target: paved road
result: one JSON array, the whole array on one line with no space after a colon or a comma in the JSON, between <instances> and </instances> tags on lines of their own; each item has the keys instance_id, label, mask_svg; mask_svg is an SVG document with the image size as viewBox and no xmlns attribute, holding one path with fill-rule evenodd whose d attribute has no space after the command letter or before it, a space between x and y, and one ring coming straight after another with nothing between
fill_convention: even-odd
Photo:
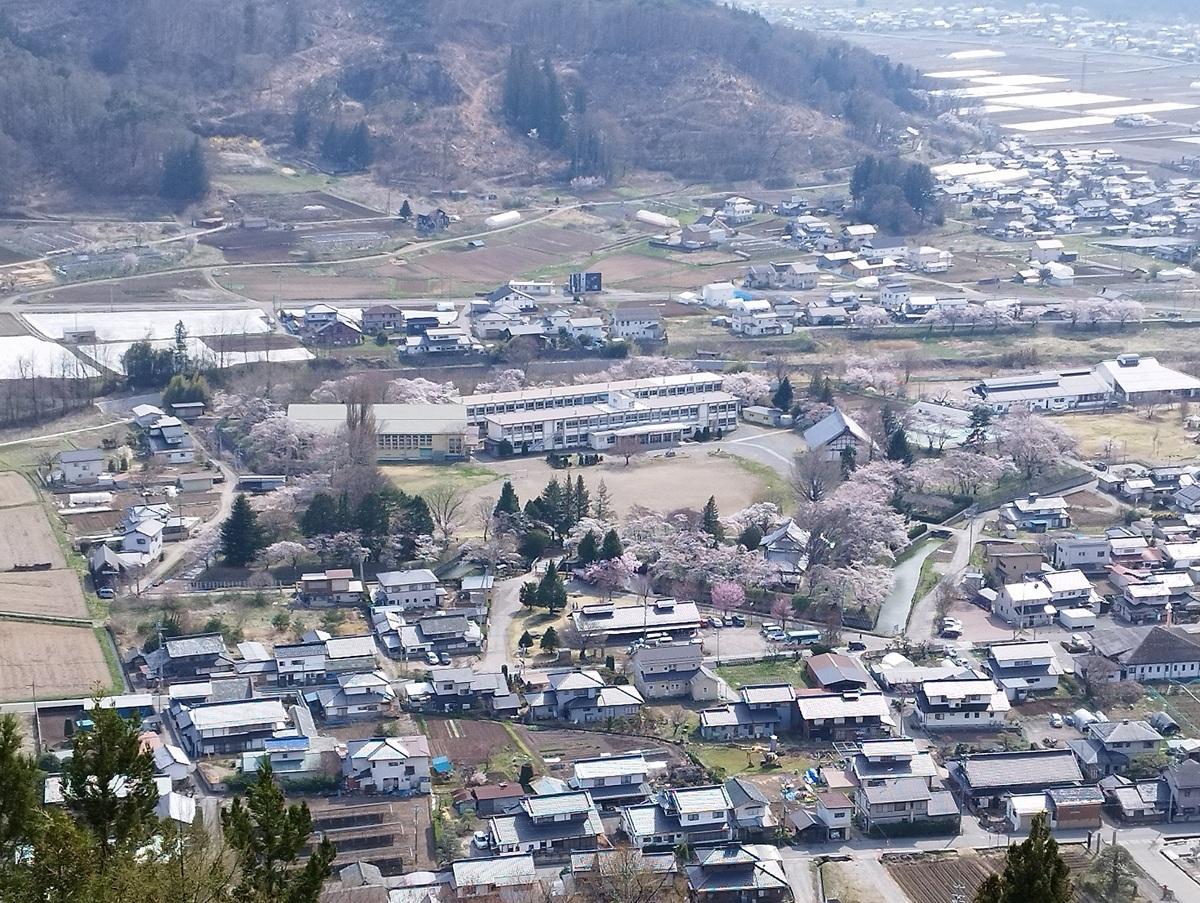
<instances>
[{"instance_id":1,"label":"paved road","mask_svg":"<svg viewBox=\"0 0 1200 903\"><path fill-rule=\"evenodd\" d=\"M520 608L519 594L521 585L526 582L526 577L522 576L506 580L496 582L493 589L493 598L488 617L488 635L486 651L475 667L477 671L498 672L503 664L511 664L508 652L508 638L516 614Z\"/></svg>"},{"instance_id":2,"label":"paved road","mask_svg":"<svg viewBox=\"0 0 1200 903\"><path fill-rule=\"evenodd\" d=\"M790 429L769 429L741 423L731 437L714 444L716 448L729 454L736 455L770 467L786 479L791 480L794 457L805 449L804 441L798 433Z\"/></svg>"}]
</instances>

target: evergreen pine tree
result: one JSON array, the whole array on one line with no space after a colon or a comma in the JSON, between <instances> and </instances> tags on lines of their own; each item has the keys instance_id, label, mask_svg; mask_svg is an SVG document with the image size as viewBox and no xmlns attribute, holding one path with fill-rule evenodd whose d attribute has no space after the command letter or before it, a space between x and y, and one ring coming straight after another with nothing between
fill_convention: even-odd
<instances>
[{"instance_id":1,"label":"evergreen pine tree","mask_svg":"<svg viewBox=\"0 0 1200 903\"><path fill-rule=\"evenodd\" d=\"M581 519L587 517L590 506L590 498L582 476L581 475L576 477L573 499L573 509L570 527L573 527Z\"/></svg>"},{"instance_id":2,"label":"evergreen pine tree","mask_svg":"<svg viewBox=\"0 0 1200 903\"><path fill-rule=\"evenodd\" d=\"M1028 837L1023 841L1008 848L1003 873L989 876L980 887L975 897L975 903L1069 903L1073 898L1069 869L1059 853L1057 843L1052 836L1046 814L1038 813L1033 819Z\"/></svg>"},{"instance_id":3,"label":"evergreen pine tree","mask_svg":"<svg viewBox=\"0 0 1200 903\"><path fill-rule=\"evenodd\" d=\"M756 524L750 524L738 535L737 544L749 551L755 551L760 544L763 536L762 531Z\"/></svg>"},{"instance_id":4,"label":"evergreen pine tree","mask_svg":"<svg viewBox=\"0 0 1200 903\"><path fill-rule=\"evenodd\" d=\"M519 600L522 605L531 609L535 607L539 604L539 588L537 583L530 582L522 584L519 594Z\"/></svg>"},{"instance_id":5,"label":"evergreen pine tree","mask_svg":"<svg viewBox=\"0 0 1200 903\"><path fill-rule=\"evenodd\" d=\"M332 496L323 492L317 492L314 496L300 518L299 527L302 534L308 537L337 532L337 506Z\"/></svg>"},{"instance_id":6,"label":"evergreen pine tree","mask_svg":"<svg viewBox=\"0 0 1200 903\"><path fill-rule=\"evenodd\" d=\"M373 492L363 496L355 510L354 520L356 528L368 539L379 540L387 536L390 530L390 514L388 506L379 493Z\"/></svg>"},{"instance_id":7,"label":"evergreen pine tree","mask_svg":"<svg viewBox=\"0 0 1200 903\"><path fill-rule=\"evenodd\" d=\"M22 752L22 740L16 718L9 713L0 717L0 788L4 788L0 795L0 855L5 863L13 862L17 848L30 838L38 813L40 774L34 759Z\"/></svg>"},{"instance_id":8,"label":"evergreen pine tree","mask_svg":"<svg viewBox=\"0 0 1200 903\"><path fill-rule=\"evenodd\" d=\"M794 393L789 377L785 376L780 382L772 398L772 403L774 407L785 412L790 411L793 403Z\"/></svg>"},{"instance_id":9,"label":"evergreen pine tree","mask_svg":"<svg viewBox=\"0 0 1200 903\"><path fill-rule=\"evenodd\" d=\"M245 801L236 797L229 809L221 812L221 822L225 839L235 856L242 875L233 898L248 901L287 901L291 903L318 903L323 883L330 876L336 852L331 841L326 836L314 845L302 866L299 859L308 846L313 830L312 817L305 802L288 806L282 790L275 781L269 760L262 759L255 782L248 788Z\"/></svg>"},{"instance_id":10,"label":"evergreen pine tree","mask_svg":"<svg viewBox=\"0 0 1200 903\"><path fill-rule=\"evenodd\" d=\"M914 454L911 448L905 429L901 426L897 426L888 439L886 455L889 460L901 462L907 466L914 461Z\"/></svg>"},{"instance_id":11,"label":"evergreen pine tree","mask_svg":"<svg viewBox=\"0 0 1200 903\"><path fill-rule=\"evenodd\" d=\"M534 638L527 629L518 640L518 647L527 651L534 645Z\"/></svg>"},{"instance_id":12,"label":"evergreen pine tree","mask_svg":"<svg viewBox=\"0 0 1200 903\"><path fill-rule=\"evenodd\" d=\"M412 217L413 213L410 201L406 198L402 204L399 213L400 218L407 221Z\"/></svg>"},{"instance_id":13,"label":"evergreen pine tree","mask_svg":"<svg viewBox=\"0 0 1200 903\"><path fill-rule=\"evenodd\" d=\"M507 515L511 516L519 514L521 510L519 499L511 482L506 480L503 484L499 498L493 512L495 516Z\"/></svg>"},{"instance_id":14,"label":"evergreen pine tree","mask_svg":"<svg viewBox=\"0 0 1200 903\"><path fill-rule=\"evenodd\" d=\"M222 556L227 564L234 567L243 567L253 561L265 546L265 536L255 513L244 494L239 494L235 500L230 516L222 523L220 534Z\"/></svg>"},{"instance_id":15,"label":"evergreen pine tree","mask_svg":"<svg viewBox=\"0 0 1200 903\"><path fill-rule=\"evenodd\" d=\"M585 566L589 565L595 562L599 553L597 536L594 531L588 530L580 540L577 549L576 557L580 565Z\"/></svg>"},{"instance_id":16,"label":"evergreen pine tree","mask_svg":"<svg viewBox=\"0 0 1200 903\"><path fill-rule=\"evenodd\" d=\"M351 529L353 522L351 513L349 496L347 492L343 491L338 497L336 514L334 524L334 532Z\"/></svg>"},{"instance_id":17,"label":"evergreen pine tree","mask_svg":"<svg viewBox=\"0 0 1200 903\"><path fill-rule=\"evenodd\" d=\"M828 375L822 379L820 394L820 399L823 403L832 405L835 400L832 382Z\"/></svg>"},{"instance_id":18,"label":"evergreen pine tree","mask_svg":"<svg viewBox=\"0 0 1200 903\"><path fill-rule=\"evenodd\" d=\"M702 529L712 537L717 544L724 539L724 527L720 519L715 497L710 496L702 511Z\"/></svg>"},{"instance_id":19,"label":"evergreen pine tree","mask_svg":"<svg viewBox=\"0 0 1200 903\"><path fill-rule=\"evenodd\" d=\"M596 488L595 496L592 500L592 516L598 520L604 521L609 520L613 513L612 508L611 496L604 481L600 480Z\"/></svg>"},{"instance_id":20,"label":"evergreen pine tree","mask_svg":"<svg viewBox=\"0 0 1200 903\"><path fill-rule=\"evenodd\" d=\"M822 393L822 378L819 372L814 371L810 381L807 393L810 399L815 400L820 400Z\"/></svg>"},{"instance_id":21,"label":"evergreen pine tree","mask_svg":"<svg viewBox=\"0 0 1200 903\"><path fill-rule=\"evenodd\" d=\"M606 561L612 560L619 557L624 554L624 550L623 545L615 529L611 529L604 535L598 559Z\"/></svg>"},{"instance_id":22,"label":"evergreen pine tree","mask_svg":"<svg viewBox=\"0 0 1200 903\"><path fill-rule=\"evenodd\" d=\"M552 560L538 586L538 601L541 606L547 608L552 614L566 606L567 596L565 586L555 564Z\"/></svg>"},{"instance_id":23,"label":"evergreen pine tree","mask_svg":"<svg viewBox=\"0 0 1200 903\"><path fill-rule=\"evenodd\" d=\"M565 489L559 482L557 478L552 478L545 488L539 500L542 520L551 528L559 542L570 528L569 505L568 495L570 488Z\"/></svg>"},{"instance_id":24,"label":"evergreen pine tree","mask_svg":"<svg viewBox=\"0 0 1200 903\"><path fill-rule=\"evenodd\" d=\"M92 834L104 858L116 848L131 849L144 844L152 835L156 824L155 813L158 795L154 780L155 767L152 754L141 745L139 722L122 718L114 708L102 707L97 696L90 717L93 723L90 730L76 732L72 742L72 756L64 763L62 784L64 800L68 809L82 826Z\"/></svg>"},{"instance_id":25,"label":"evergreen pine tree","mask_svg":"<svg viewBox=\"0 0 1200 903\"><path fill-rule=\"evenodd\" d=\"M547 58L542 65L541 74L542 96L540 106L538 128L541 139L550 147L557 148L563 145L566 134L566 107L562 92L553 66Z\"/></svg>"},{"instance_id":26,"label":"evergreen pine tree","mask_svg":"<svg viewBox=\"0 0 1200 903\"><path fill-rule=\"evenodd\" d=\"M552 653L557 650L559 642L557 632L553 626L549 626L543 634L540 643L540 648L546 652Z\"/></svg>"},{"instance_id":27,"label":"evergreen pine tree","mask_svg":"<svg viewBox=\"0 0 1200 903\"><path fill-rule=\"evenodd\" d=\"M292 144L299 149L307 147L311 137L312 125L311 114L307 107L302 105L297 108L293 115L292 122Z\"/></svg>"},{"instance_id":28,"label":"evergreen pine tree","mask_svg":"<svg viewBox=\"0 0 1200 903\"><path fill-rule=\"evenodd\" d=\"M840 464L841 474L843 479L849 479L850 475L856 470L857 464L856 460L857 452L855 446L849 445L842 448L840 452Z\"/></svg>"}]
</instances>

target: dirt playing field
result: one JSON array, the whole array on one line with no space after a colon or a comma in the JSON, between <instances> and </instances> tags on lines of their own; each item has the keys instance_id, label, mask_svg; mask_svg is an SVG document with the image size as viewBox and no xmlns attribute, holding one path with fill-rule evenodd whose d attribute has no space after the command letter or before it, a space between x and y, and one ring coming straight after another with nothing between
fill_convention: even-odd
<instances>
[{"instance_id":1,"label":"dirt playing field","mask_svg":"<svg viewBox=\"0 0 1200 903\"><path fill-rule=\"evenodd\" d=\"M10 571L17 567L50 563L51 568L62 568L66 566L62 552L50 528L44 510L37 506L30 505L20 507L0 509L0 571Z\"/></svg>"},{"instance_id":2,"label":"dirt playing field","mask_svg":"<svg viewBox=\"0 0 1200 903\"><path fill-rule=\"evenodd\" d=\"M581 475L593 496L600 481L604 482L610 495L614 511L623 519L634 505L666 512L688 507L700 510L710 495L715 497L718 507L724 513L732 513L754 502L762 487L761 482L728 457L711 457L703 445L690 445L677 450L677 457L665 458L659 453L636 455L627 467L622 457L609 457L601 465L571 469L572 480ZM523 503L541 492L551 478L566 479L567 471L551 469L542 459L533 457L470 465L460 468L438 468L426 465L399 465L384 467L385 472L399 488L409 492L419 492L439 482L451 482L469 489L469 497L463 511L473 510L478 499L498 497L503 481L510 480Z\"/></svg>"},{"instance_id":3,"label":"dirt playing field","mask_svg":"<svg viewBox=\"0 0 1200 903\"><path fill-rule=\"evenodd\" d=\"M0 620L0 649L21 651L20 656L10 655L0 656L0 702L31 698L35 682L38 698L86 697L98 684L108 689L112 679L96 634L91 628Z\"/></svg>"},{"instance_id":4,"label":"dirt playing field","mask_svg":"<svg viewBox=\"0 0 1200 903\"><path fill-rule=\"evenodd\" d=\"M1195 458L1200 452L1200 447L1186 433L1177 408L1164 406L1148 419L1143 412L1113 412L1102 414L1070 414L1053 418L1079 440L1081 456L1096 457L1109 462L1135 461L1148 464L1174 463Z\"/></svg>"},{"instance_id":5,"label":"dirt playing field","mask_svg":"<svg viewBox=\"0 0 1200 903\"><path fill-rule=\"evenodd\" d=\"M73 570L62 570L0 573L0 615L11 612L16 613L65 617L86 618L88 613L78 576Z\"/></svg>"},{"instance_id":6,"label":"dirt playing field","mask_svg":"<svg viewBox=\"0 0 1200 903\"><path fill-rule=\"evenodd\" d=\"M31 485L20 474L9 472L0 473L0 508L31 504L36 502L36 496Z\"/></svg>"}]
</instances>

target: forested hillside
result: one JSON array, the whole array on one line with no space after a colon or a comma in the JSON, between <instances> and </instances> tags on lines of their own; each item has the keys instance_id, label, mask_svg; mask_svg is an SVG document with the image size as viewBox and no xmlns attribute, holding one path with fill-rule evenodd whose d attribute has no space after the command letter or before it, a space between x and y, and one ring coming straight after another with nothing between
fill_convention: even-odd
<instances>
[{"instance_id":1,"label":"forested hillside","mask_svg":"<svg viewBox=\"0 0 1200 903\"><path fill-rule=\"evenodd\" d=\"M86 196L154 195L162 188L163 160L186 152L195 136L248 135L279 145L280 153L336 171L372 167L384 178L443 183L514 174L545 180L587 177L607 179L631 169L661 170L686 179L785 179L800 168L846 162L865 146L884 146L909 118L926 112L914 72L846 44L767 24L761 17L698 0L330 0L18 0L9 0L0 25L0 201L13 203L48 185Z\"/></svg>"}]
</instances>

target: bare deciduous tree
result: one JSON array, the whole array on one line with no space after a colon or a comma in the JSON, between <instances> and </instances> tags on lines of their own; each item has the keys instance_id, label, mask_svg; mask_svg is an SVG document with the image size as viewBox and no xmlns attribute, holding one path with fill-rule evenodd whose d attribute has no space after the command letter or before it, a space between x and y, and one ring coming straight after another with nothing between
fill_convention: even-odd
<instances>
[{"instance_id":1,"label":"bare deciduous tree","mask_svg":"<svg viewBox=\"0 0 1200 903\"><path fill-rule=\"evenodd\" d=\"M825 498L839 482L840 469L837 463L826 459L820 451L808 450L795 456L793 468L793 485L799 497L805 502L816 503Z\"/></svg>"},{"instance_id":2,"label":"bare deciduous tree","mask_svg":"<svg viewBox=\"0 0 1200 903\"><path fill-rule=\"evenodd\" d=\"M430 513L435 532L445 545L449 545L457 528L461 512L466 501L466 494L463 489L448 483L442 483L434 486L422 494Z\"/></svg>"}]
</instances>

